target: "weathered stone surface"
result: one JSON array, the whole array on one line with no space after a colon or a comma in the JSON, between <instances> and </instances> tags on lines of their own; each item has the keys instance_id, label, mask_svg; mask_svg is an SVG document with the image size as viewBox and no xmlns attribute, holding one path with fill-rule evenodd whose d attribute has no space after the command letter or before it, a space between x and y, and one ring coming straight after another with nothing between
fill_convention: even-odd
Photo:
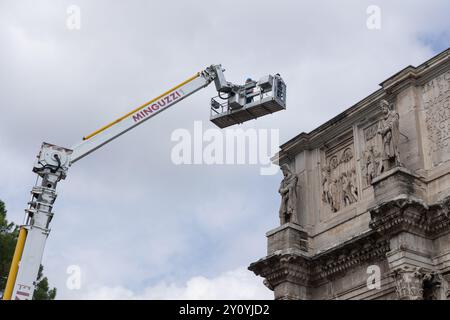
<instances>
[{"instance_id":1,"label":"weathered stone surface","mask_svg":"<svg viewBox=\"0 0 450 320\"><path fill-rule=\"evenodd\" d=\"M281 184L282 203L280 211L281 226L267 233L268 247L267 256L250 265L249 269L265 279L266 286L273 291L276 299L406 299L410 300L449 299L450 261L450 48L417 67L407 67L382 83L380 89L331 120L309 133L302 133L284 144L274 160L284 168L285 177Z\"/></svg>"},{"instance_id":2,"label":"weathered stone surface","mask_svg":"<svg viewBox=\"0 0 450 320\"><path fill-rule=\"evenodd\" d=\"M268 232L266 235L268 239L268 255L275 253L277 251L291 249L298 250L307 251L307 234L302 227L296 224L291 223L287 223L273 230Z\"/></svg>"},{"instance_id":3,"label":"weathered stone surface","mask_svg":"<svg viewBox=\"0 0 450 320\"><path fill-rule=\"evenodd\" d=\"M381 202L401 196L408 196L415 197L419 199L425 199L427 190L426 185L419 177L413 174L403 167L396 167L373 179L372 183L376 202Z\"/></svg>"}]
</instances>

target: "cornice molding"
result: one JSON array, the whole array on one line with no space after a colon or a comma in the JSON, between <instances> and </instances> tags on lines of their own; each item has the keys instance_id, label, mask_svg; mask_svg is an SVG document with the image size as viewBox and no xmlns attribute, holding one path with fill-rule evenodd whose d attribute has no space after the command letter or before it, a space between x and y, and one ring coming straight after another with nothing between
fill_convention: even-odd
<instances>
[{"instance_id":1,"label":"cornice molding","mask_svg":"<svg viewBox=\"0 0 450 320\"><path fill-rule=\"evenodd\" d=\"M370 228L385 236L390 236L403 231L407 231L422 236L433 239L441 235L442 233L450 231L450 196L437 203L429 206L422 200L409 196L406 197L401 197L384 202L369 210L371 216L371 220L369 224Z\"/></svg>"},{"instance_id":2,"label":"cornice molding","mask_svg":"<svg viewBox=\"0 0 450 320\"><path fill-rule=\"evenodd\" d=\"M403 69L387 79L380 84L381 88L366 97L325 123L308 133L303 132L280 146L280 152L272 158L272 162L281 164L287 162L300 152L304 150L309 150L320 147L323 142L335 137L336 133L348 130L354 123L371 116L375 113L377 108L373 108L381 100L393 95L400 90L409 85L413 85L420 79L425 79L431 74L442 71L450 65L450 47L417 67L409 66Z\"/></svg>"},{"instance_id":3,"label":"cornice molding","mask_svg":"<svg viewBox=\"0 0 450 320\"><path fill-rule=\"evenodd\" d=\"M373 232L370 232L362 236L348 241L341 246L327 250L318 255L310 257L296 252L284 252L280 251L251 264L248 269L257 275L265 278L268 283L268 287L272 288L281 283L287 281L292 282L307 287L311 286L324 279L328 279L338 276L355 267L370 262L374 262L385 258L385 254L389 251L389 243L386 239L382 239Z\"/></svg>"}]
</instances>

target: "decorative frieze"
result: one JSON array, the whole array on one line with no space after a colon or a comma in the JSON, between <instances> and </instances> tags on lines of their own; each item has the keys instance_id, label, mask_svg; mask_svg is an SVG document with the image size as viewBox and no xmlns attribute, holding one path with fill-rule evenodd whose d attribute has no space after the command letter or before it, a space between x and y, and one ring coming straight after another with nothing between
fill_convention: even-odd
<instances>
[{"instance_id":1,"label":"decorative frieze","mask_svg":"<svg viewBox=\"0 0 450 320\"><path fill-rule=\"evenodd\" d=\"M408 197L400 197L382 203L378 205L370 210L371 218L369 226L374 230L383 235L390 235L398 233L402 231L418 234L428 238L434 238L445 232L450 231L450 218L449 214L450 208L450 196L434 205L429 206L424 202L416 198Z\"/></svg>"},{"instance_id":2,"label":"decorative frieze","mask_svg":"<svg viewBox=\"0 0 450 320\"><path fill-rule=\"evenodd\" d=\"M389 242L372 233L355 241L349 241L345 247L335 249L325 253L313 259L315 262L315 279L318 280L326 278L334 277L352 268L359 266L368 262L373 263L385 258L385 254L389 251Z\"/></svg>"},{"instance_id":3,"label":"decorative frieze","mask_svg":"<svg viewBox=\"0 0 450 320\"><path fill-rule=\"evenodd\" d=\"M271 253L265 258L251 264L249 270L265 278L267 287L274 288L280 283L284 281L289 281L297 283L303 286L310 286L319 281L332 277L336 277L350 269L368 263L373 263L385 258L385 254L389 251L389 242L385 239L380 238L373 231L357 239L348 241L345 246L334 248L313 257L300 253L300 251L286 248L276 251L270 250ZM284 232L286 231L276 229L276 232ZM275 236L271 232L270 237Z\"/></svg>"}]
</instances>

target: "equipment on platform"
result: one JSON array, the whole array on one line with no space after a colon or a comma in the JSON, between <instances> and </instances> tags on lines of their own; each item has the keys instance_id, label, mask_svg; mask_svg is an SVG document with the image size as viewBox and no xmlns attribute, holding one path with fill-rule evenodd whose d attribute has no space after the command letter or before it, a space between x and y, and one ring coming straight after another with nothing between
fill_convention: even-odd
<instances>
[{"instance_id":1,"label":"equipment on platform","mask_svg":"<svg viewBox=\"0 0 450 320\"><path fill-rule=\"evenodd\" d=\"M83 137L81 142L69 149L43 142L32 171L38 175L38 181L31 191L31 199L26 210L25 224L21 226L17 243L4 293L3 300L28 300L32 298L45 245L46 240L50 231L49 225L53 216L52 208L56 198L56 186L59 181L65 179L70 166L90 153L196 92L214 82L219 95L211 100L211 121L221 128L244 122L271 113L285 109L286 105L286 86L279 75L263 77L257 82L250 79L243 85L237 85L226 81L221 65L212 65L171 89L103 127Z\"/></svg>"},{"instance_id":2,"label":"equipment on platform","mask_svg":"<svg viewBox=\"0 0 450 320\"><path fill-rule=\"evenodd\" d=\"M269 75L262 78L257 82L248 79L245 85L241 86L234 86L227 92L228 96L223 97L220 93L221 92L218 87L219 95L211 99L211 103L210 120L219 127L223 128L248 121L272 113L286 109L286 86L280 75Z\"/></svg>"}]
</instances>

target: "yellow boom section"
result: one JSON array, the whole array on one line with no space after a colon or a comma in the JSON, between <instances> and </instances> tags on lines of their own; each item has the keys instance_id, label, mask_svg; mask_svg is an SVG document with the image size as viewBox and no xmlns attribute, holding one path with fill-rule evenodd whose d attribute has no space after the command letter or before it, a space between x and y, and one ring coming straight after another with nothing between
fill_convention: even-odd
<instances>
[{"instance_id":1,"label":"yellow boom section","mask_svg":"<svg viewBox=\"0 0 450 320\"><path fill-rule=\"evenodd\" d=\"M18 238L10 269L10 270L3 298L3 300L11 300L11 298L15 284L17 276L19 265L22 255L24 247L27 234L27 230L22 227L20 229Z\"/></svg>"},{"instance_id":2,"label":"yellow boom section","mask_svg":"<svg viewBox=\"0 0 450 320\"><path fill-rule=\"evenodd\" d=\"M169 93L173 91L190 82L200 76L200 72L186 80L155 98L147 102L133 110L123 116L108 124L88 135L83 137L83 140L87 140L96 135L107 129L126 118L142 109L152 103L158 100Z\"/></svg>"}]
</instances>

